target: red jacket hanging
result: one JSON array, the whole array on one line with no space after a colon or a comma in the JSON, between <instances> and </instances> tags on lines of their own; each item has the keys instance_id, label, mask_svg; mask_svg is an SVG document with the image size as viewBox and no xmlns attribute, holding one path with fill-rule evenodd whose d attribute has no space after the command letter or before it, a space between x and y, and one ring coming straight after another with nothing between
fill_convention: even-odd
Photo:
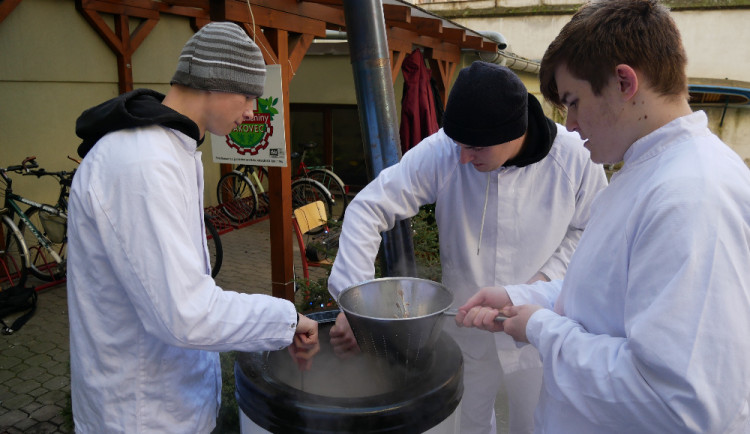
<instances>
[{"instance_id":1,"label":"red jacket hanging","mask_svg":"<svg viewBox=\"0 0 750 434\"><path fill-rule=\"evenodd\" d=\"M415 49L402 63L402 72L404 79L404 84L401 108L402 112L400 130L400 137L402 154L428 136L439 130L430 80L430 72L426 65L420 49Z\"/></svg>"}]
</instances>

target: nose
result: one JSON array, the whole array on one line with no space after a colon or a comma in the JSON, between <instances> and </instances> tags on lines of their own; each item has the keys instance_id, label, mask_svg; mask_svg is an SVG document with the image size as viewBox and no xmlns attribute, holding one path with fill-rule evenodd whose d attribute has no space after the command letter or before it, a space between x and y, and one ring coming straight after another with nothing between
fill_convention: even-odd
<instances>
[{"instance_id":1,"label":"nose","mask_svg":"<svg viewBox=\"0 0 750 434\"><path fill-rule=\"evenodd\" d=\"M249 120L253 118L254 112L253 114L256 99L254 98L249 98L247 102L244 110L242 115L244 120Z\"/></svg>"},{"instance_id":2,"label":"nose","mask_svg":"<svg viewBox=\"0 0 750 434\"><path fill-rule=\"evenodd\" d=\"M464 147L461 147L460 152L460 163L462 164L466 164L470 162L474 159L474 155L472 151Z\"/></svg>"},{"instance_id":3,"label":"nose","mask_svg":"<svg viewBox=\"0 0 750 434\"><path fill-rule=\"evenodd\" d=\"M579 128L577 121L577 120L574 115L569 112L568 112L565 123L566 127L567 130L571 132L578 132Z\"/></svg>"}]
</instances>

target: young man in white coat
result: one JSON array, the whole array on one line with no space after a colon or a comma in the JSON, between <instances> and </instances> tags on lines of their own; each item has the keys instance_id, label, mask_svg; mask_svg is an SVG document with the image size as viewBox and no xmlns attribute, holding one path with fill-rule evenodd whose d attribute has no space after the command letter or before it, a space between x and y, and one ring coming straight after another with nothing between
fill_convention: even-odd
<instances>
[{"instance_id":1,"label":"young man in white coat","mask_svg":"<svg viewBox=\"0 0 750 434\"><path fill-rule=\"evenodd\" d=\"M346 287L374 277L374 264L381 240L380 233L393 227L396 221L416 215L422 205L436 203L443 283L455 294L454 307L460 306L482 287L562 278L588 220L590 202L607 183L603 168L592 162L580 139L546 117L538 100L530 94L517 76L506 67L484 62L475 62L461 71L450 93L443 120L443 128L405 153L399 163L384 170L356 196L347 209L338 251L329 280L329 290L335 298ZM495 433L494 403L504 371L510 399L510 424L513 432L531 432L532 417L541 382L541 365L537 351L530 346L519 349L508 336L458 328L453 321L446 321L446 330L460 345L464 359L464 393L462 402L461 433ZM333 346L342 354L357 345L342 313L331 332Z\"/></svg>"},{"instance_id":2,"label":"young man in white coat","mask_svg":"<svg viewBox=\"0 0 750 434\"><path fill-rule=\"evenodd\" d=\"M568 108L567 127L583 137L594 161L608 163L625 162L591 207L590 221L562 281L484 289L465 304L457 318L463 325L504 332L539 349L544 365L544 383L535 418L538 433L750 433L750 284L750 172L740 157L708 129L706 113L692 111L688 103L686 56L677 27L665 6L654 0L609 0L585 4L552 42L542 61L540 77L544 96L554 104ZM500 307L511 318L496 326L491 319Z\"/></svg>"},{"instance_id":3,"label":"young man in white coat","mask_svg":"<svg viewBox=\"0 0 750 434\"><path fill-rule=\"evenodd\" d=\"M78 152L84 158L74 178L69 201L68 250L68 299L70 326L71 386L74 423L77 433L210 433L215 426L221 397L220 351L250 351L277 350L288 346L304 370L317 350L317 322L297 314L292 302L264 295L223 291L211 277L203 218L203 177L201 154L197 149L207 131L223 136L253 113L254 100L264 92L265 66L259 49L238 25L231 23L210 23L197 32L184 46L167 96L145 89L129 92L84 112L77 121L76 132L83 140Z\"/></svg>"}]
</instances>

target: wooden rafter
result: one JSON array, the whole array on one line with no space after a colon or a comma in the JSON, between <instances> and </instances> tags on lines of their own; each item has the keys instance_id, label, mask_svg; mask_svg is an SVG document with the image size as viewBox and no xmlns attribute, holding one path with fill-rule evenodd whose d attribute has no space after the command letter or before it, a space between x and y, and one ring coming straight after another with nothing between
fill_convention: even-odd
<instances>
[{"instance_id":1,"label":"wooden rafter","mask_svg":"<svg viewBox=\"0 0 750 434\"><path fill-rule=\"evenodd\" d=\"M117 56L120 93L133 89L131 56L157 23L161 14L171 14L190 18L192 27L195 31L212 21L232 21L240 24L261 48L266 64L279 64L282 72L282 88L287 142L291 136L289 117L289 94L290 82L315 38L325 38L327 30L347 30L342 0L249 0L250 9L246 0L76 0L76 7ZM395 83L404 60L416 47L421 47L437 81L443 100L464 48L495 52L497 48L496 44L455 24L444 25L444 20L438 17L426 17L421 11L417 17L410 4L390 1L383 5L392 74ZM291 167L273 167L268 169L271 187L269 192L271 233L272 295L293 300L293 258L290 248L292 237L290 225L285 223L291 221ZM18 3L22 0L0 0L0 22ZM100 14L110 14L114 16L115 29L110 28ZM142 20L133 32L129 32L130 17ZM291 146L287 143L287 154Z\"/></svg>"},{"instance_id":2,"label":"wooden rafter","mask_svg":"<svg viewBox=\"0 0 750 434\"><path fill-rule=\"evenodd\" d=\"M0 23L20 4L21 0L0 0Z\"/></svg>"},{"instance_id":3,"label":"wooden rafter","mask_svg":"<svg viewBox=\"0 0 750 434\"><path fill-rule=\"evenodd\" d=\"M159 13L146 8L139 8L126 5L118 5L106 2L97 2L81 0L77 0L76 5L79 11L115 54L117 59L118 81L118 89L120 94L133 90L132 61L132 56L137 49L156 25L159 19ZM113 13L115 29L111 29L99 12ZM132 15L142 20L134 30L130 32L130 19Z\"/></svg>"}]
</instances>

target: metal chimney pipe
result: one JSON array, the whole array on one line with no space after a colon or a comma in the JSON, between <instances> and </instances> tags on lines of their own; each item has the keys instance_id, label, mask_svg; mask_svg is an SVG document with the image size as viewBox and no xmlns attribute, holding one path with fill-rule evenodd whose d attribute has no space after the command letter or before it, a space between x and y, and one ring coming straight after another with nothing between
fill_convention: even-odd
<instances>
[{"instance_id":1,"label":"metal chimney pipe","mask_svg":"<svg viewBox=\"0 0 750 434\"><path fill-rule=\"evenodd\" d=\"M344 0L343 5L360 118L364 149L367 157L368 180L372 180L385 168L397 163L401 157L398 124L382 2L378 0ZM393 229L383 233L382 262L384 276L416 276L416 265L410 223L410 219L398 221Z\"/></svg>"}]
</instances>

